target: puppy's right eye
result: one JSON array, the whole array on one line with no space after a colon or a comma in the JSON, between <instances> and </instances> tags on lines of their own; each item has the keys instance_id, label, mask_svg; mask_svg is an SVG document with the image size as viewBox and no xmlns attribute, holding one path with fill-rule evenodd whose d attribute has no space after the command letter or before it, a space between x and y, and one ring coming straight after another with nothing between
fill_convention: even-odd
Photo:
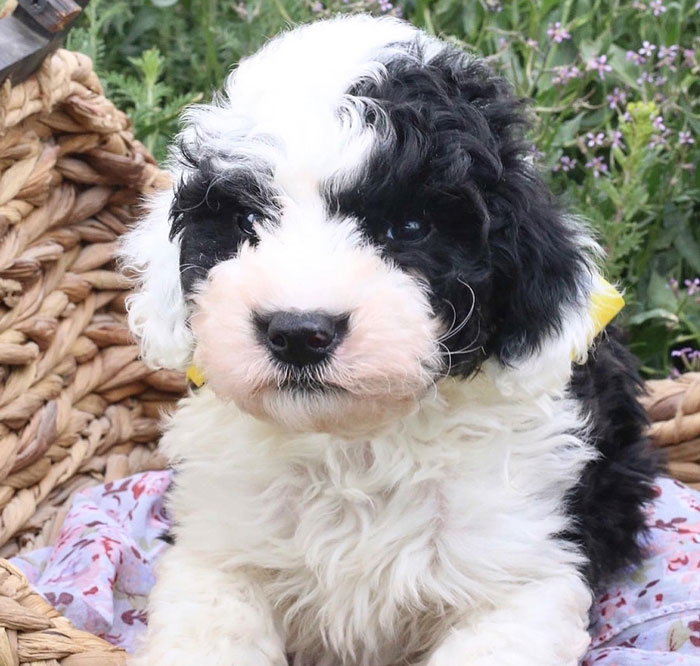
<instances>
[{"instance_id":1,"label":"puppy's right eye","mask_svg":"<svg viewBox=\"0 0 700 666\"><path fill-rule=\"evenodd\" d=\"M263 220L262 216L253 212L245 212L247 213L242 213L237 216L237 223L241 231L246 235L251 236L255 235L254 226L257 223Z\"/></svg>"}]
</instances>

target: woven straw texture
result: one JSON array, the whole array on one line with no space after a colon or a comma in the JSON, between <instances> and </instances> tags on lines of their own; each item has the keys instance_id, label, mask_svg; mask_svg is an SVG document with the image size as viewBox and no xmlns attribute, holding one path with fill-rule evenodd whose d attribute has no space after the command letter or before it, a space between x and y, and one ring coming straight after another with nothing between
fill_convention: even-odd
<instances>
[{"instance_id":1,"label":"woven straw texture","mask_svg":"<svg viewBox=\"0 0 700 666\"><path fill-rule=\"evenodd\" d=\"M102 96L101 86L86 56L61 50L46 59L38 73L12 88L8 80L0 89L0 556L7 557L51 542L72 494L88 485L163 466L155 450L159 413L184 390L184 380L178 373L148 370L138 359L138 351L126 327L124 304L129 282L114 269L113 256L117 238L138 213L139 201L152 190L169 186L167 177L131 133L128 118Z\"/></svg>"},{"instance_id":2,"label":"woven straw texture","mask_svg":"<svg viewBox=\"0 0 700 666\"><path fill-rule=\"evenodd\" d=\"M0 666L95 666L123 666L127 663L125 652L90 634L76 629L37 594L31 590L24 576L6 560L0 560Z\"/></svg>"},{"instance_id":3,"label":"woven straw texture","mask_svg":"<svg viewBox=\"0 0 700 666\"><path fill-rule=\"evenodd\" d=\"M676 380L658 380L646 382L650 393L642 400L652 422L650 434L656 444L664 449L670 475L700 490L700 372L684 374Z\"/></svg>"}]
</instances>

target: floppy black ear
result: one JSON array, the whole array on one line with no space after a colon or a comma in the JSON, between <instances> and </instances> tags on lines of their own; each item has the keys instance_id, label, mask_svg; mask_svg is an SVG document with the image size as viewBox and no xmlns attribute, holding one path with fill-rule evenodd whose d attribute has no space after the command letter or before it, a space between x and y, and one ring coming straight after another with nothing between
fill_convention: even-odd
<instances>
[{"instance_id":1,"label":"floppy black ear","mask_svg":"<svg viewBox=\"0 0 700 666\"><path fill-rule=\"evenodd\" d=\"M522 159L505 173L505 185L491 203L492 226L489 241L491 253L493 318L491 352L507 363L537 351L546 338L559 331L567 306L580 307L582 282L587 268L586 252L573 220L569 220L553 199L548 189L531 166Z\"/></svg>"},{"instance_id":2,"label":"floppy black ear","mask_svg":"<svg viewBox=\"0 0 700 666\"><path fill-rule=\"evenodd\" d=\"M492 280L489 301L491 335L487 351L507 363L536 351L545 339L560 328L564 309L578 300L581 282L587 267L586 251L581 242L582 231L564 212L555 200L529 157L529 143L523 138L528 125L525 101L516 97L509 83L503 78L494 74L482 61L469 59L448 50L433 63L444 71L452 95L453 112L457 108L465 123L459 139L468 154L470 162L464 181L477 187L487 210L487 239Z\"/></svg>"}]
</instances>

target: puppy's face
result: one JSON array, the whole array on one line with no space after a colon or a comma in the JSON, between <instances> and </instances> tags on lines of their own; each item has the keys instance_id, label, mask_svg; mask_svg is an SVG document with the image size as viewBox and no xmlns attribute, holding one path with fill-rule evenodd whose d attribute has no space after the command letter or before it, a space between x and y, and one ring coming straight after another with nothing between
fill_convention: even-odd
<instances>
[{"instance_id":1,"label":"puppy's face","mask_svg":"<svg viewBox=\"0 0 700 666\"><path fill-rule=\"evenodd\" d=\"M313 25L280 37L239 67L227 82L225 99L191 111L175 155L176 187L170 205L167 244L177 250L180 303L165 314L188 329L182 336L212 391L258 417L273 420L293 429L351 433L371 429L413 410L437 379L446 374L470 376L489 355L507 363L532 352L560 326L563 304L575 301L582 260L574 238L523 155L520 106L504 83L479 62L398 22L358 17ZM127 251L137 255L143 235Z\"/></svg>"}]
</instances>

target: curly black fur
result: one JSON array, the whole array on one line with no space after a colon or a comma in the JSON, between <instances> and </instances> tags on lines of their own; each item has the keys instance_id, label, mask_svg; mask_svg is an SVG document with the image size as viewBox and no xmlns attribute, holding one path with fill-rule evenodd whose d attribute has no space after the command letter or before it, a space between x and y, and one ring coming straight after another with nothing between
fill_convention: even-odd
<instances>
[{"instance_id":1,"label":"curly black fur","mask_svg":"<svg viewBox=\"0 0 700 666\"><path fill-rule=\"evenodd\" d=\"M570 537L582 546L589 563L586 573L591 585L597 586L622 567L640 562L643 555L643 540L646 530L643 506L654 498L653 480L662 470L662 456L653 450L645 434L647 417L638 400L643 384L636 370L634 358L622 343L618 329L610 326L598 340L586 364L575 367L570 390L591 416L592 437L601 456L587 466L570 499L570 511L576 518L576 527Z\"/></svg>"}]
</instances>

